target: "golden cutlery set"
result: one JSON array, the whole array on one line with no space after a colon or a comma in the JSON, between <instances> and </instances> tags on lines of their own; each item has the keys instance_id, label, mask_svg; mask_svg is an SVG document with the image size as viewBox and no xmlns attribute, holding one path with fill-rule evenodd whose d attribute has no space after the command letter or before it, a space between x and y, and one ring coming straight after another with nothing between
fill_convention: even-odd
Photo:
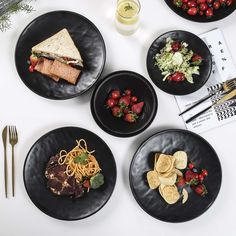
<instances>
[{"instance_id":1,"label":"golden cutlery set","mask_svg":"<svg viewBox=\"0 0 236 236\"><path fill-rule=\"evenodd\" d=\"M9 139L9 144L11 145L12 161L12 166L11 170L12 174L12 195L14 198L15 192L15 163L14 159L15 159L14 147L18 142L18 136L16 126L5 126L5 127L2 132L2 136L4 151L4 178L5 196L7 199L8 195L8 168L7 161L8 163L7 156L7 142Z\"/></svg>"}]
</instances>

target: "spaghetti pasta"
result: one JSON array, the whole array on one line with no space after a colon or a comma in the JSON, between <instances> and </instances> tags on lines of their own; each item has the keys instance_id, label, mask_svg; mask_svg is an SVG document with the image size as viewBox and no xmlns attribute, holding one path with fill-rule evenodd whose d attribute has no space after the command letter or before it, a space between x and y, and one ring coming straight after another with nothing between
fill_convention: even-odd
<instances>
[{"instance_id":1,"label":"spaghetti pasta","mask_svg":"<svg viewBox=\"0 0 236 236\"><path fill-rule=\"evenodd\" d=\"M101 171L101 169L94 155L92 154L96 151L90 151L88 150L86 141L83 139L78 139L80 140L76 140L77 145L70 151L68 152L65 150L61 150L59 154L58 164L61 165L66 165L66 169L65 173L69 176L74 176L77 182L80 183L82 182L84 178L90 178L94 176Z\"/></svg>"}]
</instances>

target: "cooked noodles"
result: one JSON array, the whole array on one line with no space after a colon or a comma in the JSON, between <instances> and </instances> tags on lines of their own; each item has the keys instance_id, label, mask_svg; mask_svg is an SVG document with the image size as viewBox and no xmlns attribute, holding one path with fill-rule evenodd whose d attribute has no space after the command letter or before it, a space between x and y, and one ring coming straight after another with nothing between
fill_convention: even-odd
<instances>
[{"instance_id":1,"label":"cooked noodles","mask_svg":"<svg viewBox=\"0 0 236 236\"><path fill-rule=\"evenodd\" d=\"M99 172L101 171L101 169L94 155L92 154L96 151L88 151L87 145L85 140L83 139L79 139L81 140L76 140L77 145L69 152L65 150L61 150L59 154L60 158L59 156L58 163L61 165L66 164L66 171L65 171L68 176L74 176L77 182L80 183L83 181L83 178L90 178L95 175ZM82 156L80 155L86 155L86 159L85 157L82 161L76 161L78 157Z\"/></svg>"}]
</instances>

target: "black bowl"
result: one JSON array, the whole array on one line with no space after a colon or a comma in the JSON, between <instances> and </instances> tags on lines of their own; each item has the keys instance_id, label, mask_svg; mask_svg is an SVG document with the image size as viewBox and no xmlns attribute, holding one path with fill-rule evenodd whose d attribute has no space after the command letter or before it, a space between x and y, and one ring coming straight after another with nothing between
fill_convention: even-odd
<instances>
[{"instance_id":1,"label":"black bowl","mask_svg":"<svg viewBox=\"0 0 236 236\"><path fill-rule=\"evenodd\" d=\"M117 71L106 76L106 78L100 82L96 88L92 96L91 103L91 111L94 118L97 123L103 130L112 135L120 137L128 137L133 136L141 132L147 128L152 122L155 117L157 110L157 97L155 92L151 84L142 76L134 72L128 71ZM144 101L145 104L142 112L138 119L135 123L129 123L120 118L113 117L110 109L105 108L105 102L112 90L117 89L123 91L128 88L131 89L133 94L138 97L140 101Z\"/></svg>"},{"instance_id":2,"label":"black bowl","mask_svg":"<svg viewBox=\"0 0 236 236\"><path fill-rule=\"evenodd\" d=\"M200 22L204 23L216 21L220 20L228 16L235 11L236 7L236 3L234 0L234 3L229 7L220 8L220 9L214 11L214 13L213 17L209 18L205 16L201 16L197 14L198 15L192 16L187 13L187 12L182 10L182 8L179 8L177 7L173 4L173 0L165 0L166 3L175 13L184 18L191 21Z\"/></svg>"},{"instance_id":3,"label":"black bowl","mask_svg":"<svg viewBox=\"0 0 236 236\"><path fill-rule=\"evenodd\" d=\"M53 12L50 12L40 16L35 19L24 29L19 38L16 46L15 57L16 68L21 79L29 89L39 95L49 99L59 100L72 98L82 94L88 90L99 78L104 68L106 55L105 43L101 34L95 25L85 17L76 13L67 11L57 11ZM27 61L31 53L31 48L35 45L56 33L65 27L69 32L75 44L79 49L84 63L84 67L76 85L69 84L68 82L61 80L58 83L38 72L29 73Z\"/></svg>"},{"instance_id":4,"label":"black bowl","mask_svg":"<svg viewBox=\"0 0 236 236\"><path fill-rule=\"evenodd\" d=\"M212 67L212 59L211 54L207 46L204 41L194 34L186 31L177 30L173 31L167 32L163 34L156 39L154 41L150 47L148 51L146 64L149 75L153 82L162 90L170 94L175 95L186 95L194 92L201 88L207 81L211 73ZM173 40L182 41L186 42L189 45L188 48L194 51L193 52L198 54L202 56L203 60L202 64L201 64L199 69L200 75L193 75L194 83L192 84L186 81L179 82L169 81L163 81L163 76L160 71L158 67L154 65L155 62L154 57L166 44L166 39L169 37L173 39Z\"/></svg>"},{"instance_id":5,"label":"black bowl","mask_svg":"<svg viewBox=\"0 0 236 236\"><path fill-rule=\"evenodd\" d=\"M220 162L216 152L208 142L200 136L187 130L173 129L175 130L165 130L155 134L142 143L134 155L130 168L129 174L131 190L136 200L143 210L155 218L167 222L183 222L191 220L203 214L213 203L217 197L221 187L222 173ZM208 191L208 193L204 198L198 195L190 189L188 188L189 197L186 203L182 204L181 199L176 203L172 205L167 204L160 195L158 190L151 190L148 185L146 178L146 173L153 169L154 158L154 154L158 152L172 155L172 154L178 150L182 150L186 152L188 156L188 161L192 161L197 168L204 168L208 170L208 175L204 181Z\"/></svg>"},{"instance_id":6,"label":"black bowl","mask_svg":"<svg viewBox=\"0 0 236 236\"><path fill-rule=\"evenodd\" d=\"M63 127L50 131L44 135L35 142L28 153L24 164L24 168L23 172L25 188L31 200L41 211L50 216L62 220L79 220L91 216L101 209L107 202L111 196L116 183L116 164L111 150L103 140L91 131L76 127ZM45 169L50 157L54 155L63 149L69 151L76 145L75 139L86 139L89 150L95 150L95 156L102 170L105 182L100 188L92 190L84 195L83 197L75 199L68 196L58 196L52 193L50 189L47 186L47 180L45 176Z\"/></svg>"}]
</instances>

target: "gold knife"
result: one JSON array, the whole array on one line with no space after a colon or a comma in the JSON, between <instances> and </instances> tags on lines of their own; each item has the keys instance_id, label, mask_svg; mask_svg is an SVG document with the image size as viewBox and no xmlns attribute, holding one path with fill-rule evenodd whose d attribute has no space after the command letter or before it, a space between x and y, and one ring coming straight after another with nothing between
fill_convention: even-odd
<instances>
[{"instance_id":1,"label":"gold knife","mask_svg":"<svg viewBox=\"0 0 236 236\"><path fill-rule=\"evenodd\" d=\"M232 98L235 96L236 96L236 89L234 88L230 90L230 92L225 95L219 100L215 102L214 103L203 110L199 112L185 121L185 123L189 123L190 122L196 118L200 115L207 111L208 110L215 105L219 105Z\"/></svg>"},{"instance_id":2,"label":"gold knife","mask_svg":"<svg viewBox=\"0 0 236 236\"><path fill-rule=\"evenodd\" d=\"M8 195L7 192L7 180L8 182L7 175L7 153L6 149L7 143L7 126L3 129L2 133L2 137L4 149L4 173L5 189L5 193L6 199Z\"/></svg>"}]
</instances>

